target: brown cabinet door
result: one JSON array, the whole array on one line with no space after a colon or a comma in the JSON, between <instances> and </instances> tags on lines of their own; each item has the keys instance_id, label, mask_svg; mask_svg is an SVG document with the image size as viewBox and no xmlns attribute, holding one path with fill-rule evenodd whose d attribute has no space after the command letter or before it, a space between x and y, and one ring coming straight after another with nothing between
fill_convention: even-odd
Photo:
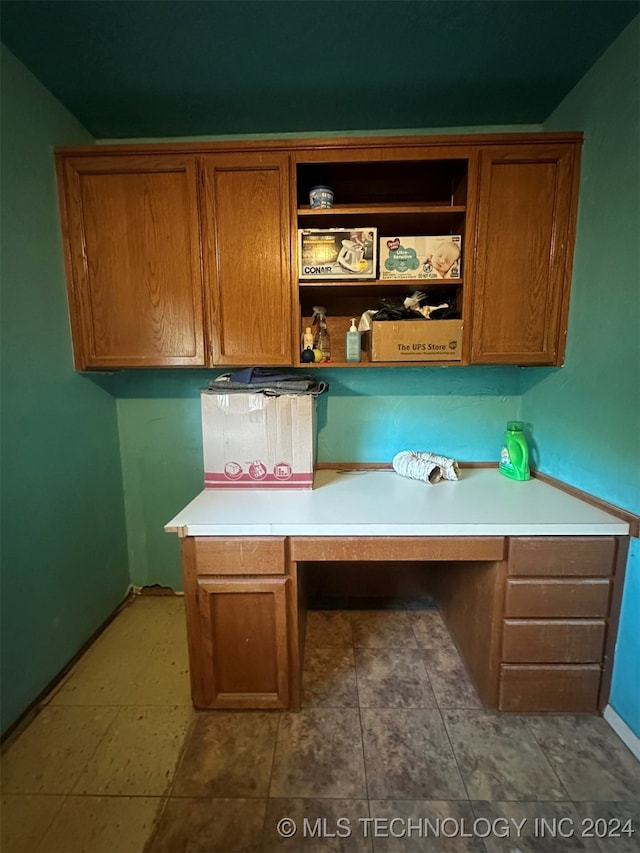
<instances>
[{"instance_id":1,"label":"brown cabinet door","mask_svg":"<svg viewBox=\"0 0 640 853\"><path fill-rule=\"evenodd\" d=\"M203 238L205 275L208 283L211 330L211 362L218 365L292 364L292 286L290 270L290 201L289 156L282 153L243 152L231 154L214 154L201 157L203 176Z\"/></svg>"},{"instance_id":2,"label":"brown cabinet door","mask_svg":"<svg viewBox=\"0 0 640 853\"><path fill-rule=\"evenodd\" d=\"M195 158L181 155L142 155L73 157L60 159L63 226L66 238L70 307L76 369L186 365L205 365L202 281Z\"/></svg>"},{"instance_id":3,"label":"brown cabinet door","mask_svg":"<svg viewBox=\"0 0 640 853\"><path fill-rule=\"evenodd\" d=\"M487 147L480 152L473 301L471 324L471 362L479 363L561 364L564 354L577 197L579 147L575 144L542 144Z\"/></svg>"},{"instance_id":4,"label":"brown cabinet door","mask_svg":"<svg viewBox=\"0 0 640 853\"><path fill-rule=\"evenodd\" d=\"M197 597L199 619L198 634L198 673L191 673L196 708L287 708L289 703L289 689L286 594L288 578L263 578L198 578Z\"/></svg>"}]
</instances>

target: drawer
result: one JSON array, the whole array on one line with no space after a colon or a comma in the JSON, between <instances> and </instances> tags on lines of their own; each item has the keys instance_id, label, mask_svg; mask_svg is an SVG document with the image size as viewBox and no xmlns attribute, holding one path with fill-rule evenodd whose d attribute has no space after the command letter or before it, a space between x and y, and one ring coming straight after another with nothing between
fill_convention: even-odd
<instances>
[{"instance_id":1,"label":"drawer","mask_svg":"<svg viewBox=\"0 0 640 853\"><path fill-rule=\"evenodd\" d=\"M284 574L286 570L285 549L286 537L195 537L194 548L196 573L200 575L245 575Z\"/></svg>"},{"instance_id":2,"label":"drawer","mask_svg":"<svg viewBox=\"0 0 640 853\"><path fill-rule=\"evenodd\" d=\"M296 561L436 561L501 561L504 557L504 537L457 537L453 536L433 537L366 537L334 537L330 536L316 537L291 537L291 560Z\"/></svg>"},{"instance_id":3,"label":"drawer","mask_svg":"<svg viewBox=\"0 0 640 853\"><path fill-rule=\"evenodd\" d=\"M614 537L523 537L510 539L508 571L509 575L524 576L609 576L613 573L616 545Z\"/></svg>"},{"instance_id":4,"label":"drawer","mask_svg":"<svg viewBox=\"0 0 640 853\"><path fill-rule=\"evenodd\" d=\"M593 712L597 710L598 696L600 686L601 670L599 665L555 665L525 666L502 664L501 669L498 710L505 711L534 713L541 712Z\"/></svg>"},{"instance_id":5,"label":"drawer","mask_svg":"<svg viewBox=\"0 0 640 853\"><path fill-rule=\"evenodd\" d=\"M610 581L606 579L580 580L530 579L532 580L507 579L504 617L530 617L535 618L572 617L605 618L608 614L610 591Z\"/></svg>"},{"instance_id":6,"label":"drawer","mask_svg":"<svg viewBox=\"0 0 640 853\"><path fill-rule=\"evenodd\" d=\"M606 622L602 620L572 620L568 619L548 620L514 620L508 619L504 621L502 661L516 663L598 663L602 660Z\"/></svg>"}]
</instances>

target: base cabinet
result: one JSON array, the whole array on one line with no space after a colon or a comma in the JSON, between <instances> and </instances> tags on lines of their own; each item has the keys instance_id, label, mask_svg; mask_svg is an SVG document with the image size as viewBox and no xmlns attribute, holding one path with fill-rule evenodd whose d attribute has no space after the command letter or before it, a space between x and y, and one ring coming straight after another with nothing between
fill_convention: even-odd
<instances>
[{"instance_id":1,"label":"base cabinet","mask_svg":"<svg viewBox=\"0 0 640 853\"><path fill-rule=\"evenodd\" d=\"M615 582L616 542L614 537L520 537L510 539L508 570L506 582L498 706L499 710L518 712L597 712L611 611L611 591Z\"/></svg>"},{"instance_id":2,"label":"base cabinet","mask_svg":"<svg viewBox=\"0 0 640 853\"><path fill-rule=\"evenodd\" d=\"M287 578L236 578L198 579L196 591L198 618L195 637L200 646L200 669L194 701L199 708L287 708L289 703L286 607L286 592Z\"/></svg>"},{"instance_id":3,"label":"base cabinet","mask_svg":"<svg viewBox=\"0 0 640 853\"><path fill-rule=\"evenodd\" d=\"M261 709L282 709L290 706L291 647L289 641L294 616L290 612L295 579L287 575L286 542L285 537L187 537L182 540L182 555L192 698L196 708Z\"/></svg>"},{"instance_id":4,"label":"base cabinet","mask_svg":"<svg viewBox=\"0 0 640 853\"><path fill-rule=\"evenodd\" d=\"M427 548L418 561L413 558L416 541L409 537L377 537L375 561L393 572L400 559L432 564L429 582L484 705L500 711L520 712L597 713L607 700L628 537L539 537L509 537L505 559L503 538L469 538L462 555L460 542L447 537L431 540L431 556L448 551L448 557L430 561ZM182 553L193 706L203 709L299 709L301 700L301 666L304 648L306 551L312 543L315 566L361 558L369 541L366 537L327 537L324 551L309 537L264 536L184 537Z\"/></svg>"}]
</instances>

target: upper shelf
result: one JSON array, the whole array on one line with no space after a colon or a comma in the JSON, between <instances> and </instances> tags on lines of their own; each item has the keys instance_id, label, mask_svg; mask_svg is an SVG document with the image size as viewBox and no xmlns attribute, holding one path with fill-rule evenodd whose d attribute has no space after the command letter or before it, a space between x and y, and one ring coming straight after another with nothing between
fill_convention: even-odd
<instances>
[{"instance_id":1,"label":"upper shelf","mask_svg":"<svg viewBox=\"0 0 640 853\"><path fill-rule=\"evenodd\" d=\"M383 214L458 214L466 213L466 205L409 203L398 203L394 204L384 203L368 203L356 205L336 205L328 209L312 209L309 205L299 207L297 211L298 216L329 217L333 215L342 215L349 216L359 214L370 214L374 215Z\"/></svg>"}]
</instances>

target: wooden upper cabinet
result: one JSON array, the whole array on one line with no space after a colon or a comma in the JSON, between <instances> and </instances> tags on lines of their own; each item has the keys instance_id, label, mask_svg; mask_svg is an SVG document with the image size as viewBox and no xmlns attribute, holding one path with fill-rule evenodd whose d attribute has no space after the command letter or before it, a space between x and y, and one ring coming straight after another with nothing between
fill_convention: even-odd
<instances>
[{"instance_id":1,"label":"wooden upper cabinet","mask_svg":"<svg viewBox=\"0 0 640 853\"><path fill-rule=\"evenodd\" d=\"M579 142L491 146L480 150L479 157L473 296L469 315L471 351L469 360L474 363L561 364L564 356L577 200Z\"/></svg>"},{"instance_id":2,"label":"wooden upper cabinet","mask_svg":"<svg viewBox=\"0 0 640 853\"><path fill-rule=\"evenodd\" d=\"M211 329L211 360L214 365L287 365L292 363L292 319L291 244L289 155L281 152L239 152L241 153L204 155L201 159L202 177L202 222L204 270L207 284Z\"/></svg>"},{"instance_id":3,"label":"wooden upper cabinet","mask_svg":"<svg viewBox=\"0 0 640 853\"><path fill-rule=\"evenodd\" d=\"M58 158L75 365L77 369L185 365L205 365L203 291L200 252L196 163L195 156L132 154Z\"/></svg>"},{"instance_id":4,"label":"wooden upper cabinet","mask_svg":"<svg viewBox=\"0 0 640 853\"><path fill-rule=\"evenodd\" d=\"M462 278L451 282L464 327L461 363L561 364L564 353L575 226L581 135L563 134L363 138L106 146L60 150L57 156L75 366L79 370L135 367L299 365L301 331L309 324L313 305L324 304L333 327L333 366L353 366L343 361L342 344L350 320L385 298L404 298L417 289L431 289L442 282L369 280L299 281L291 266L297 258L297 228L377 227L379 236L463 234ZM308 206L309 186L326 183L334 187L335 208L316 212Z\"/></svg>"}]
</instances>

